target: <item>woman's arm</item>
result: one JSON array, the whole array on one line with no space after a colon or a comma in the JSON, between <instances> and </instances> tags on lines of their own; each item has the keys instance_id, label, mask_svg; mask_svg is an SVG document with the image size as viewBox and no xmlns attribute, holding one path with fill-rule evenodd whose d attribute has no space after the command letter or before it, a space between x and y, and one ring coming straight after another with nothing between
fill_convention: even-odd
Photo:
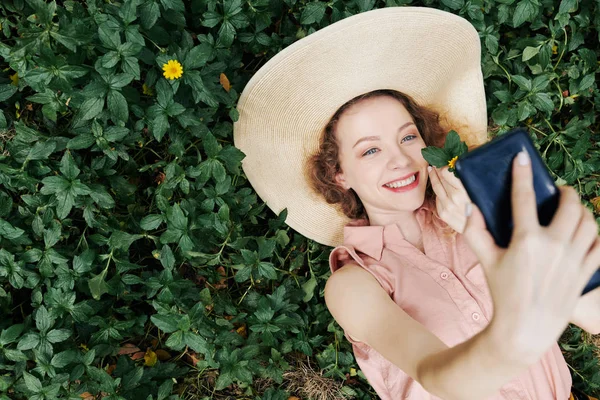
<instances>
[{"instance_id":1,"label":"woman's arm","mask_svg":"<svg viewBox=\"0 0 600 400\"><path fill-rule=\"evenodd\" d=\"M575 325L588 332L594 334L600 334L600 287L599 287L587 293L579 299L575 310L570 322Z\"/></svg>"}]
</instances>

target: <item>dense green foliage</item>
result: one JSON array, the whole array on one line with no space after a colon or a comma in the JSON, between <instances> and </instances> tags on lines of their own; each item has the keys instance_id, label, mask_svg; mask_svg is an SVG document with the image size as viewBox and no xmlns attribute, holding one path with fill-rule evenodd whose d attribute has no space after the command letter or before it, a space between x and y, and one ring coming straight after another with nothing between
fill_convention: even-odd
<instances>
[{"instance_id":1,"label":"dense green foliage","mask_svg":"<svg viewBox=\"0 0 600 400\"><path fill-rule=\"evenodd\" d=\"M290 43L344 17L381 6L426 5L454 12L470 20L480 33L491 129L497 134L519 125L527 125L558 183L574 184L587 204L597 204L599 160L596 117L600 104L595 77L598 67L600 12L597 2L572 0L394 0L314 1L292 0L81 0L77 1L5 0L0 3L0 308L0 399L78 399L90 395L112 399L212 398L220 395L238 398L288 399L282 375L290 366L291 355L302 355L327 377L345 383L342 393L364 399L375 397L360 371L354 379L356 366L349 344L325 307L321 292L329 274L327 249L300 236L284 224L285 212L276 217L255 195L239 166L244 154L232 146L232 122L239 117L234 106L246 82L263 63ZM577 387L592 393L600 387L600 374L591 339L581 340L581 330L571 326L573 337L563 344ZM166 80L161 68L169 59L181 62L184 72L180 79ZM259 378L272 383L268 391L258 391L255 385Z\"/></svg>"}]
</instances>

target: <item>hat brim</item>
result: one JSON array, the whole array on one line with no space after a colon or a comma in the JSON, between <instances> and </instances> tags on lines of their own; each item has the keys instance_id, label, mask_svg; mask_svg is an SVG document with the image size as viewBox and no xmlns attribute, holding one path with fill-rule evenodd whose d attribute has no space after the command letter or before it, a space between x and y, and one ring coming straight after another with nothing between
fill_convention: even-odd
<instances>
[{"instance_id":1,"label":"hat brim","mask_svg":"<svg viewBox=\"0 0 600 400\"><path fill-rule=\"evenodd\" d=\"M256 72L244 89L237 104L239 119L234 124L234 143L246 156L242 163L243 170L258 195L277 215L286 207L288 211L286 223L299 233L322 244L335 247L343 242L343 227L350 221L336 206L327 204L321 196L313 192L305 177L306 159L317 151L325 125L341 105L358 95L378 89L394 89L409 95L420 104L440 112L452 126L467 127L457 131L468 146L487 142L487 112L481 65L481 46L477 30L466 20L453 14L436 9L420 7L390 7L369 11L340 20L295 42L277 54Z\"/></svg>"}]
</instances>

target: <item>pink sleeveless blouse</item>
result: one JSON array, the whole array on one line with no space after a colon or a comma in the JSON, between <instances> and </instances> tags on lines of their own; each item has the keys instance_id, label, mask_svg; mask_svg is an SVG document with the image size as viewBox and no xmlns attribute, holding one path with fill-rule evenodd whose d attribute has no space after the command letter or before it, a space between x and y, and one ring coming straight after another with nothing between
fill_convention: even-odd
<instances>
[{"instance_id":1,"label":"pink sleeveless blouse","mask_svg":"<svg viewBox=\"0 0 600 400\"><path fill-rule=\"evenodd\" d=\"M397 224L383 226L360 226L358 222L347 225L344 230L344 244L335 248L330 255L330 268L332 273L348 262L353 261L372 274L396 304L415 320L419 322L448 346L452 347L467 340L485 328L493 316L493 305L482 266L462 236L458 233L455 238L445 237L433 220L432 211L435 207L435 202L427 199L415 214L422 230L425 254L405 240ZM484 400L569 400L573 380L557 342L541 359L522 374L506 384L494 395ZM384 400L444 400L427 392L420 384L365 343L353 340L345 333L345 338L352 343L353 352L358 365L377 394Z\"/></svg>"}]
</instances>

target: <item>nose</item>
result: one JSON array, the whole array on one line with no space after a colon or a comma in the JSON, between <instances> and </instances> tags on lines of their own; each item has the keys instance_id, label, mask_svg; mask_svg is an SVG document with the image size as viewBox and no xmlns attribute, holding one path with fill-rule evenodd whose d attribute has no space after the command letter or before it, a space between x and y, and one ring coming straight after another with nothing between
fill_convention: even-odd
<instances>
[{"instance_id":1,"label":"nose","mask_svg":"<svg viewBox=\"0 0 600 400\"><path fill-rule=\"evenodd\" d=\"M392 147L388 152L389 158L387 164L388 169L392 170L397 169L405 169L411 164L411 159L405 151L400 147Z\"/></svg>"}]
</instances>

